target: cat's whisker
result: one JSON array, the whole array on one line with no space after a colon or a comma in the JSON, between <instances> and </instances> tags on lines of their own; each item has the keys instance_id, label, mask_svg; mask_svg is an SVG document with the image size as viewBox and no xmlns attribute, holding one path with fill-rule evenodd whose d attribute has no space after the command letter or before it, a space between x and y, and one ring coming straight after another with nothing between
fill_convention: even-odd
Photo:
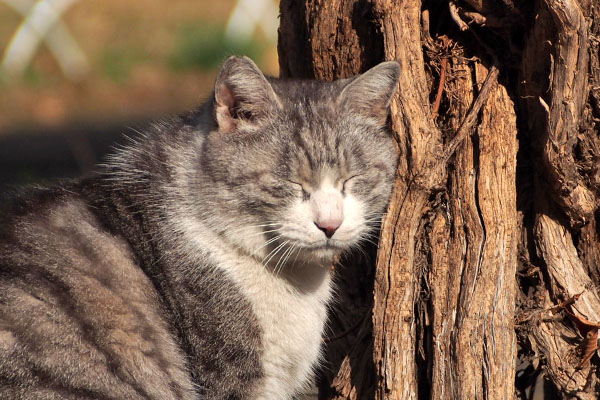
<instances>
[{"instance_id":1,"label":"cat's whisker","mask_svg":"<svg viewBox=\"0 0 600 400\"><path fill-rule=\"evenodd\" d=\"M245 235L244 238L246 239L254 237L261 235L279 231L279 229L271 229L273 230L262 231L251 233L253 234ZM231 235L236 233L235 231L233 232L227 232Z\"/></svg>"},{"instance_id":2,"label":"cat's whisker","mask_svg":"<svg viewBox=\"0 0 600 400\"><path fill-rule=\"evenodd\" d=\"M277 261L273 269L273 272L276 277L278 274L278 268L280 264L287 252L290 248L292 246L286 246L288 247L284 249L282 254L278 257Z\"/></svg>"},{"instance_id":3,"label":"cat's whisker","mask_svg":"<svg viewBox=\"0 0 600 400\"><path fill-rule=\"evenodd\" d=\"M360 237L358 241L365 242L369 243L375 246L378 246L378 243L375 241L367 237Z\"/></svg>"},{"instance_id":4,"label":"cat's whisker","mask_svg":"<svg viewBox=\"0 0 600 400\"><path fill-rule=\"evenodd\" d=\"M278 259L276 264L273 270L275 276L278 276L279 270L279 265L281 264L287 253L292 247L292 245L291 245L286 248Z\"/></svg>"},{"instance_id":5,"label":"cat's whisker","mask_svg":"<svg viewBox=\"0 0 600 400\"><path fill-rule=\"evenodd\" d=\"M369 255L366 252L363 247L359 245L358 247L357 245L357 248L364 257L365 260L368 260L369 259Z\"/></svg>"},{"instance_id":6,"label":"cat's whisker","mask_svg":"<svg viewBox=\"0 0 600 400\"><path fill-rule=\"evenodd\" d=\"M268 223L255 225L251 225L237 228L233 229L227 230L228 235L235 235L241 232L248 231L252 231L256 229L260 230L244 236L246 238L251 238L262 234L266 234L279 231L283 225L279 222L274 222L272 223ZM259 228L274 228L275 229L262 230Z\"/></svg>"},{"instance_id":7,"label":"cat's whisker","mask_svg":"<svg viewBox=\"0 0 600 400\"><path fill-rule=\"evenodd\" d=\"M266 241L265 243L255 250L254 249L254 254L258 254L260 250L272 243L276 241L282 237L283 235L280 234Z\"/></svg>"},{"instance_id":8,"label":"cat's whisker","mask_svg":"<svg viewBox=\"0 0 600 400\"><path fill-rule=\"evenodd\" d=\"M362 237L378 240L379 236L379 234L374 231L368 231L368 230L361 233L360 238L364 238Z\"/></svg>"},{"instance_id":9,"label":"cat's whisker","mask_svg":"<svg viewBox=\"0 0 600 400\"><path fill-rule=\"evenodd\" d=\"M280 244L266 256L269 258L265 261L264 258L262 263L266 268L268 264L273 257L290 241L288 239Z\"/></svg>"},{"instance_id":10,"label":"cat's whisker","mask_svg":"<svg viewBox=\"0 0 600 400\"><path fill-rule=\"evenodd\" d=\"M296 245L295 243L292 243L280 258L275 268L276 274L277 276L278 270L277 268L280 263L280 267L279 271L281 271L285 267L287 260L291 254L294 249Z\"/></svg>"},{"instance_id":11,"label":"cat's whisker","mask_svg":"<svg viewBox=\"0 0 600 400\"><path fill-rule=\"evenodd\" d=\"M290 261L291 257L294 253L294 251L298 249L298 246L295 242L292 247L292 250L288 256L288 257L285 262L286 262L286 265L288 262L292 263ZM296 253L296 258L299 253L297 251Z\"/></svg>"},{"instance_id":12,"label":"cat's whisker","mask_svg":"<svg viewBox=\"0 0 600 400\"><path fill-rule=\"evenodd\" d=\"M263 264L265 264L264 261L285 244L285 241L280 243L276 246L264 257L263 258L261 262ZM268 242L270 242L275 241L274 238L262 245L258 250L265 246Z\"/></svg>"},{"instance_id":13,"label":"cat's whisker","mask_svg":"<svg viewBox=\"0 0 600 400\"><path fill-rule=\"evenodd\" d=\"M294 259L293 264L295 265L297 261L298 257L302 251L302 250L301 246L297 245L296 248L297 249L295 258Z\"/></svg>"},{"instance_id":14,"label":"cat's whisker","mask_svg":"<svg viewBox=\"0 0 600 400\"><path fill-rule=\"evenodd\" d=\"M366 260L370 258L369 257L365 250L363 248L360 244L359 242L351 247L352 250L356 250L360 252L363 255Z\"/></svg>"},{"instance_id":15,"label":"cat's whisker","mask_svg":"<svg viewBox=\"0 0 600 400\"><path fill-rule=\"evenodd\" d=\"M252 225L243 226L239 228L234 230L234 231L238 231L254 229L259 228L271 227L279 225L279 226L283 225L279 222L274 222L272 223L268 223Z\"/></svg>"}]
</instances>

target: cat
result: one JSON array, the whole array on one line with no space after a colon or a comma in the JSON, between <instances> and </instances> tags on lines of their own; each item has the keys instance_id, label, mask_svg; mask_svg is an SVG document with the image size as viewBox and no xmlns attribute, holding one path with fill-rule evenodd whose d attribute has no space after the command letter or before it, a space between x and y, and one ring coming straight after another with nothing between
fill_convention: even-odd
<instances>
[{"instance_id":1,"label":"cat","mask_svg":"<svg viewBox=\"0 0 600 400\"><path fill-rule=\"evenodd\" d=\"M156 124L109 157L95 175L57 188L42 188L14 201L0 223L0 399L291 399L306 389L319 362L328 304L333 300L331 266L338 255L358 247L374 230L390 198L398 157L389 125L389 105L398 85L399 64L388 60L354 78L329 82L285 80L265 77L249 57L229 57L221 68L210 100L193 112Z\"/></svg>"}]
</instances>

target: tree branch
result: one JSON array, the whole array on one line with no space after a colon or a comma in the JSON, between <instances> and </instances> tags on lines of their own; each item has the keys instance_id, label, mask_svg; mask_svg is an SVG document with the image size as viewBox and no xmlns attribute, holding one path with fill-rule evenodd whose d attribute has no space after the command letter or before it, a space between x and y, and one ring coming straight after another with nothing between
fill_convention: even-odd
<instances>
[{"instance_id":1,"label":"tree branch","mask_svg":"<svg viewBox=\"0 0 600 400\"><path fill-rule=\"evenodd\" d=\"M463 140L472 133L476 126L478 115L496 84L499 71L497 67L492 66L483 84L480 92L472 107L466 116L456 134L446 147L443 159L446 163L454 153Z\"/></svg>"}]
</instances>

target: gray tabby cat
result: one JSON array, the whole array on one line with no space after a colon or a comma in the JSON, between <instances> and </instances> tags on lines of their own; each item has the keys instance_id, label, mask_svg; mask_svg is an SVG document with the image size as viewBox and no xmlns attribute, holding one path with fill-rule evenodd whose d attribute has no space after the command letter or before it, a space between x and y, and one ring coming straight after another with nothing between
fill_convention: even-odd
<instances>
[{"instance_id":1,"label":"gray tabby cat","mask_svg":"<svg viewBox=\"0 0 600 400\"><path fill-rule=\"evenodd\" d=\"M303 391L317 367L331 289L330 264L341 253L360 245L361 239L371 234L389 198L398 156L387 123L389 101L397 88L399 65L386 61L356 78L329 83L265 78L250 59L231 57L225 62L217 78L213 99L191 114L157 125L132 144L116 153L97 176L57 189L41 189L15 202L0 223L0 399L288 399Z\"/></svg>"}]
</instances>

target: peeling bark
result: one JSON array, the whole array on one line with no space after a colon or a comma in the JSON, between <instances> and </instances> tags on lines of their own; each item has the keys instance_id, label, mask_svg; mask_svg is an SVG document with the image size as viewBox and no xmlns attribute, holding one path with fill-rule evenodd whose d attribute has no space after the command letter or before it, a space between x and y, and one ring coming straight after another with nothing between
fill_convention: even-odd
<instances>
[{"instance_id":1,"label":"peeling bark","mask_svg":"<svg viewBox=\"0 0 600 400\"><path fill-rule=\"evenodd\" d=\"M587 28L582 11L575 0L545 0L540 11L544 17L537 21L529 38L523 60L524 82L527 88L528 108L532 112L530 116L530 124L543 135L538 139L544 167L543 175L549 187L549 193L567 216L572 227L579 227L589 222L596 207L597 200L595 195L589 190L577 171L573 153L580 127L579 122L586 102L587 94L588 39ZM548 74L544 74L541 68L549 68ZM540 59L547 62L540 63Z\"/></svg>"}]
</instances>

